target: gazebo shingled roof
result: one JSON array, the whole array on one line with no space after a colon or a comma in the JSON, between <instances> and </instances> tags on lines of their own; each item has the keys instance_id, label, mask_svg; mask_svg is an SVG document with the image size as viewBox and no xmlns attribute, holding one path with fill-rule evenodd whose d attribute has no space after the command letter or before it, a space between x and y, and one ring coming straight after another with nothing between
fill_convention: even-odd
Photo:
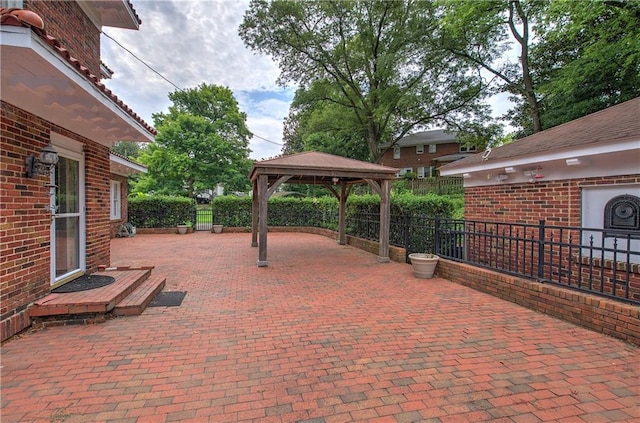
<instances>
[{"instance_id":1,"label":"gazebo shingled roof","mask_svg":"<svg viewBox=\"0 0 640 423\"><path fill-rule=\"evenodd\" d=\"M268 174L270 179L285 175L292 175L291 179L286 183L318 184L331 183L334 177L342 178L349 183L364 183L364 179L383 179L388 178L393 179L398 169L347 158L330 154L318 152L305 152L296 154L255 162L249 177L252 181L260 174Z\"/></svg>"},{"instance_id":2,"label":"gazebo shingled roof","mask_svg":"<svg viewBox=\"0 0 640 423\"><path fill-rule=\"evenodd\" d=\"M262 267L267 266L267 200L282 183L317 184L326 186L339 200L339 226L338 243L346 244L345 225L345 216L346 200L354 184L369 184L381 198L380 211L380 246L378 260L382 262L390 261L388 251L390 203L390 181L395 178L398 169L319 152L306 152L255 162L249 175L253 186L253 197L252 246L259 246L258 266Z\"/></svg>"}]
</instances>

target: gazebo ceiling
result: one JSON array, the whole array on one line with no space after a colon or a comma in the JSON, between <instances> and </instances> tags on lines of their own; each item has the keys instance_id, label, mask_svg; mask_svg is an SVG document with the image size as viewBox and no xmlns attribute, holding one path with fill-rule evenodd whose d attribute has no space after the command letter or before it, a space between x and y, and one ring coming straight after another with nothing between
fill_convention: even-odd
<instances>
[{"instance_id":1,"label":"gazebo ceiling","mask_svg":"<svg viewBox=\"0 0 640 423\"><path fill-rule=\"evenodd\" d=\"M291 176L286 183L315 184L331 183L333 178L339 178L341 182L349 184L365 183L365 179L379 180L384 179L394 179L399 169L384 166L355 160L320 152L304 152L278 158L255 162L250 174L250 179L254 182L259 175L268 175L269 181L276 180L283 176Z\"/></svg>"}]
</instances>

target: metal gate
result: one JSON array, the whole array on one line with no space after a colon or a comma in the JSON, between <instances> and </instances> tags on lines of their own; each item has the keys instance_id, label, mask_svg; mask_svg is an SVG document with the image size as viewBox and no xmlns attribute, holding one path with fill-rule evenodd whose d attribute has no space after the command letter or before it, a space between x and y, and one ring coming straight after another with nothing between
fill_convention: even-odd
<instances>
[{"instance_id":1,"label":"metal gate","mask_svg":"<svg viewBox=\"0 0 640 423\"><path fill-rule=\"evenodd\" d=\"M194 229L197 231L210 231L212 227L213 221L213 209L195 209Z\"/></svg>"}]
</instances>

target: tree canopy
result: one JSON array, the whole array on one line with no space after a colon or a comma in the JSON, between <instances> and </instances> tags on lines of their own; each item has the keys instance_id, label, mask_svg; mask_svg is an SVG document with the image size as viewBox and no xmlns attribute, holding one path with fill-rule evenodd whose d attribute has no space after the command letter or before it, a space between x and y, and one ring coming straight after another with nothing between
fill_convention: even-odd
<instances>
[{"instance_id":1,"label":"tree canopy","mask_svg":"<svg viewBox=\"0 0 640 423\"><path fill-rule=\"evenodd\" d=\"M437 126L460 131L462 142L473 142L478 146L501 137L498 119L489 119L487 96L507 92L514 107L503 116L516 130L516 137L525 136L639 96L640 88L640 0L444 0L424 1L396 0L384 1L368 0L352 1L332 0L284 1L252 0L239 31L246 46L272 56L280 66L280 83L295 83L299 88L285 125L285 153L313 148L357 158L365 144L371 161L383 155L380 145L389 147L408 133Z\"/></svg>"},{"instance_id":2,"label":"tree canopy","mask_svg":"<svg viewBox=\"0 0 640 423\"><path fill-rule=\"evenodd\" d=\"M118 141L111 147L110 151L111 151L124 157L131 159L136 159L139 155L141 150L141 146L139 142L125 141Z\"/></svg>"},{"instance_id":3,"label":"tree canopy","mask_svg":"<svg viewBox=\"0 0 640 423\"><path fill-rule=\"evenodd\" d=\"M533 62L540 77L538 89L543 105L543 122L545 129L640 96L640 0L591 0L587 7L584 2L566 1L551 1L537 31L540 35L540 41L532 50Z\"/></svg>"},{"instance_id":4,"label":"tree canopy","mask_svg":"<svg viewBox=\"0 0 640 423\"><path fill-rule=\"evenodd\" d=\"M251 134L246 125L246 114L240 111L232 92L227 88L214 85L202 84L196 88L176 91L168 95L173 104L167 113L158 113L153 115L155 126L158 132L154 143L150 144L139 156L139 160L148 167L148 173L143 175L135 186L135 191L168 194L180 194L193 197L199 192L213 188L219 183L223 184L227 190L245 190L248 186L248 173L251 165L248 145Z\"/></svg>"},{"instance_id":5,"label":"tree canopy","mask_svg":"<svg viewBox=\"0 0 640 423\"><path fill-rule=\"evenodd\" d=\"M436 123L482 122L489 110L479 102L485 94L482 78L464 61L439 47L437 9L435 3L423 1L348 1L336 0L314 1L280 1L252 0L239 30L240 35L246 45L253 49L270 55L280 64L280 83L294 83L304 90L313 90L323 102L324 112L348 111L353 117L353 135L364 137L371 161L378 161L382 155L381 144L391 145L415 128L423 128Z\"/></svg>"}]
</instances>

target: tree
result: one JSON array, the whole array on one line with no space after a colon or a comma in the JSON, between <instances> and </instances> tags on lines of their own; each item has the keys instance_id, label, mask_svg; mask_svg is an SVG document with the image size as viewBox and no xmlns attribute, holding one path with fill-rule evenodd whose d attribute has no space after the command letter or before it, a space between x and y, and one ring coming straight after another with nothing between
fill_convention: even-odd
<instances>
[{"instance_id":1,"label":"tree","mask_svg":"<svg viewBox=\"0 0 640 423\"><path fill-rule=\"evenodd\" d=\"M112 146L110 150L115 153L127 158L132 159L137 158L140 154L141 149L140 144L136 142L126 141L118 141Z\"/></svg>"},{"instance_id":2,"label":"tree","mask_svg":"<svg viewBox=\"0 0 640 423\"><path fill-rule=\"evenodd\" d=\"M591 0L587 1L545 0L442 0L443 16L442 22L443 46L456 55L495 77L497 91L508 92L515 105L508 115L513 125L519 129L517 136L522 137L580 117L619 103L640 95L640 0ZM514 48L519 52L517 62L507 57Z\"/></svg>"},{"instance_id":3,"label":"tree","mask_svg":"<svg viewBox=\"0 0 640 423\"><path fill-rule=\"evenodd\" d=\"M314 82L329 85L321 102L330 103L350 110L359 128L357 133L364 134L371 161L378 161L384 152L380 147L383 142L391 146L415 128L424 128L435 123L455 122L485 119L488 110L480 104L484 87L478 73L472 73L465 62L439 47L437 10L432 2L374 1L278 1L252 0L239 30L240 35L246 45L253 49L270 55L280 63L280 83L292 82L307 90Z\"/></svg>"},{"instance_id":4,"label":"tree","mask_svg":"<svg viewBox=\"0 0 640 423\"><path fill-rule=\"evenodd\" d=\"M512 116L518 126L527 125L532 133L542 131L540 103L536 90L537 81L531 67L531 56L530 52L533 35L533 26L538 20L544 8L545 0L442 0L443 14L442 24L443 38L443 47L456 56L492 76L498 91L508 92L516 97L511 99L520 104L519 108L521 112L520 117ZM517 64L506 56L515 45L519 54Z\"/></svg>"},{"instance_id":5,"label":"tree","mask_svg":"<svg viewBox=\"0 0 640 423\"><path fill-rule=\"evenodd\" d=\"M337 103L323 101L323 89L320 84L314 83L310 90L298 89L291 106L290 113L285 122L284 140L285 146L283 150L286 154L305 151L319 151L365 161L369 159L369 151L366 143L361 142L366 138L366 133L363 133L352 110ZM339 97L339 92L333 94Z\"/></svg>"},{"instance_id":6,"label":"tree","mask_svg":"<svg viewBox=\"0 0 640 423\"><path fill-rule=\"evenodd\" d=\"M541 80L538 90L543 100L543 119L545 127L551 127L580 117L628 100L640 96L640 0L591 0L586 7L584 2L562 1L552 1L539 27L540 41L532 50L532 56Z\"/></svg>"},{"instance_id":7,"label":"tree","mask_svg":"<svg viewBox=\"0 0 640 423\"><path fill-rule=\"evenodd\" d=\"M140 161L148 166L148 173L143 176L136 186L136 191L172 194L185 194L192 198L200 191L214 188L216 184L221 183L229 190L245 190L248 186L248 175L251 163L248 158L249 150L248 145L251 134L246 126L246 114L239 110L237 102L228 88L211 85L202 84L195 89L179 90L169 94L172 105L167 113L159 113L152 115L158 133L155 140L140 157Z\"/></svg>"}]
</instances>

